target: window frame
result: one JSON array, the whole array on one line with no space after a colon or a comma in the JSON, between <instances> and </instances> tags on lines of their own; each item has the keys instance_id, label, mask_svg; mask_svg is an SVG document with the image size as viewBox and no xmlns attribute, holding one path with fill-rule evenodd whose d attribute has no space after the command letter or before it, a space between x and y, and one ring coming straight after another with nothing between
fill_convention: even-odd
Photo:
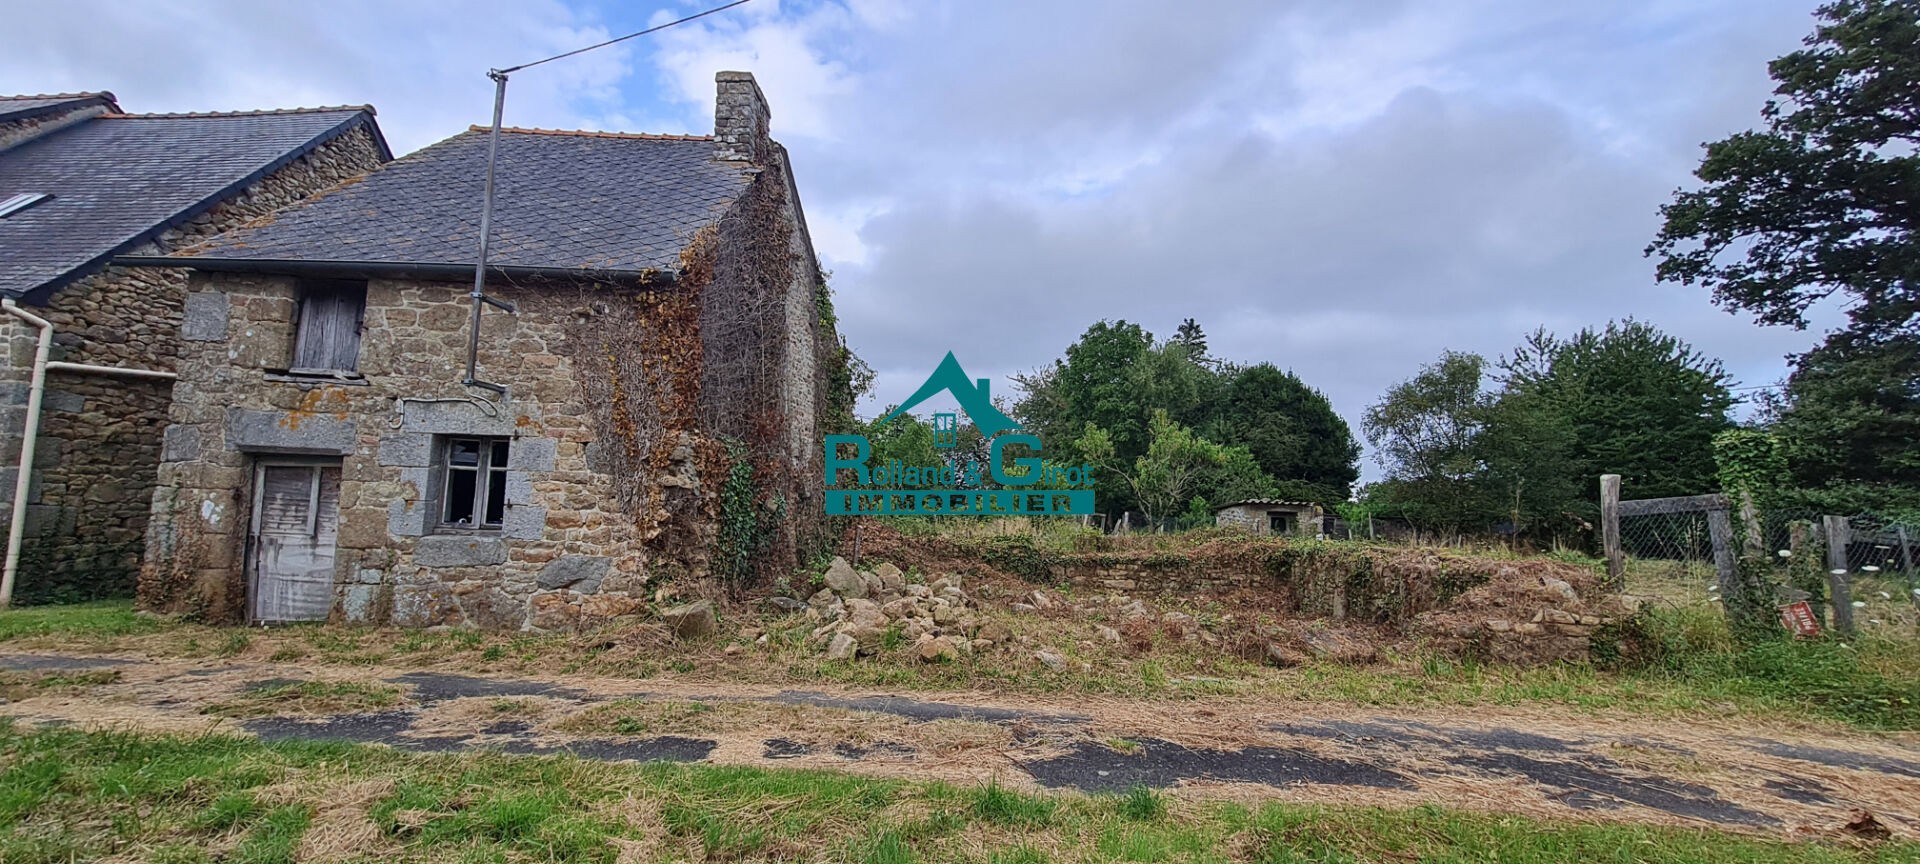
<instances>
[{"instance_id":1,"label":"window frame","mask_svg":"<svg viewBox=\"0 0 1920 864\"><path fill-rule=\"evenodd\" d=\"M462 531L498 531L503 529L508 496L506 479L511 459L512 438L499 436L451 435L441 437L436 446L435 467L438 474L435 522L439 529ZM472 523L449 521L449 508L455 497L453 486L455 474L473 474L472 504L468 512L478 517ZM454 465L452 457L455 446L463 441L477 444L477 459L472 466ZM497 505L500 512L500 521L490 522L486 516ZM500 480L496 490L494 481L496 476Z\"/></svg>"},{"instance_id":2,"label":"window frame","mask_svg":"<svg viewBox=\"0 0 1920 864\"><path fill-rule=\"evenodd\" d=\"M365 280L301 280L299 287L293 324L293 340L286 374L309 377L359 377L358 363L365 323L368 287ZM321 300L337 301L342 298L353 307L351 326L339 330L337 337L350 340L350 348L311 345L309 341L326 338L318 332L320 315L316 311ZM334 361L347 354L345 365L302 365L314 353L332 354L324 360Z\"/></svg>"}]
</instances>

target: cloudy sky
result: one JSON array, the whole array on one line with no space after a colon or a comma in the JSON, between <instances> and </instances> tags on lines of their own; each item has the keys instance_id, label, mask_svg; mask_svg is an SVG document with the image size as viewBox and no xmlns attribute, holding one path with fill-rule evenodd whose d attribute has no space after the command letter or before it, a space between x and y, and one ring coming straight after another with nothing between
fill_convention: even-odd
<instances>
[{"instance_id":1,"label":"cloudy sky","mask_svg":"<svg viewBox=\"0 0 1920 864\"><path fill-rule=\"evenodd\" d=\"M1382 390L1448 348L1502 354L1536 325L1562 331L1636 315L1696 343L1749 385L1776 381L1786 354L1812 346L1816 333L1759 327L1713 307L1701 290L1655 284L1644 249L1673 188L1689 183L1701 142L1754 126L1770 88L1764 65L1810 32L1813 0L1326 2L912 2L908 0L759 0L698 23L517 74L506 117L509 125L661 132L710 132L715 70L752 70L771 100L775 135L791 150L815 243L834 280L845 334L879 373L877 408L908 395L949 348L973 374L997 379L1047 363L1096 319L1125 317L1164 337L1186 316L1200 320L1217 355L1242 362L1272 361L1326 392L1351 423ZM487 120L492 90L483 73L680 17L710 2L586 3L541 0L149 3L72 0L14 9L0 69L0 93L112 89L128 111L212 110L371 102L396 152L406 152Z\"/></svg>"}]
</instances>

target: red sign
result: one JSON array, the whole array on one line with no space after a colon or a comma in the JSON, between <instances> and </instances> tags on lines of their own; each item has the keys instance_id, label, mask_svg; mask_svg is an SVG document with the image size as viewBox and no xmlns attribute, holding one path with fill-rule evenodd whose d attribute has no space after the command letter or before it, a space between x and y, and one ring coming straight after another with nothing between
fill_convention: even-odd
<instances>
[{"instance_id":1,"label":"red sign","mask_svg":"<svg viewBox=\"0 0 1920 864\"><path fill-rule=\"evenodd\" d=\"M1780 606L1782 624L1799 637L1810 638L1819 636L1820 632L1819 623L1808 601L1803 600Z\"/></svg>"}]
</instances>

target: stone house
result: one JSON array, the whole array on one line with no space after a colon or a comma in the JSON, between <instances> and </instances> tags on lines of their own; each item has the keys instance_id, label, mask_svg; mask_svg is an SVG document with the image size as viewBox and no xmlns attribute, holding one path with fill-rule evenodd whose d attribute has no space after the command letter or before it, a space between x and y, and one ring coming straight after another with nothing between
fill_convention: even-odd
<instances>
[{"instance_id":1,"label":"stone house","mask_svg":"<svg viewBox=\"0 0 1920 864\"><path fill-rule=\"evenodd\" d=\"M122 257L127 266L192 267L179 368L148 530L139 604L231 623L318 619L415 627L452 625L501 630L568 629L641 611L659 581L740 574L741 561L784 573L820 538L820 421L829 389L825 369L840 353L786 152L767 135L771 113L751 74L722 72L712 137L514 129L500 133L489 274L472 367L468 357L478 219L489 134L480 126L389 163L292 208L173 255Z\"/></svg>"},{"instance_id":2,"label":"stone house","mask_svg":"<svg viewBox=\"0 0 1920 864\"><path fill-rule=\"evenodd\" d=\"M1235 528L1256 534L1316 538L1321 536L1324 511L1319 505L1310 502L1267 499L1251 499L1215 508L1216 526Z\"/></svg>"},{"instance_id":3,"label":"stone house","mask_svg":"<svg viewBox=\"0 0 1920 864\"><path fill-rule=\"evenodd\" d=\"M165 255L293 203L392 158L369 106L198 114L126 114L110 92L40 96L0 97L0 294L15 307L0 319L7 352L0 380L0 524L10 526L16 498L25 498L16 595L23 602L130 594L140 565L170 394L187 273L179 268L129 268L109 265L117 254ZM41 339L48 340L34 455L25 496L14 495Z\"/></svg>"}]
</instances>

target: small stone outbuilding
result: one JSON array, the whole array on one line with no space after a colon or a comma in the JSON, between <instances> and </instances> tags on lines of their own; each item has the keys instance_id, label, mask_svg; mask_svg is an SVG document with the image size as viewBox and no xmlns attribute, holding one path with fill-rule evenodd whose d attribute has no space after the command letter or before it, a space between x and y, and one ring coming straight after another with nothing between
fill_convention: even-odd
<instances>
[{"instance_id":1,"label":"small stone outbuilding","mask_svg":"<svg viewBox=\"0 0 1920 864\"><path fill-rule=\"evenodd\" d=\"M502 303L481 313L472 381L468 376L472 286L488 132L479 126L352 179L303 204L174 255L121 259L130 266L192 267L180 362L148 532L139 604L223 622L313 620L517 630L570 629L641 612L661 580L788 571L820 541L820 424L829 396L828 366L843 357L785 150L768 136L770 111L751 74L722 72L712 137L516 129L501 132L487 296Z\"/></svg>"},{"instance_id":2,"label":"small stone outbuilding","mask_svg":"<svg viewBox=\"0 0 1920 864\"><path fill-rule=\"evenodd\" d=\"M1216 526L1235 528L1255 534L1314 538L1321 537L1324 511L1320 506L1311 502L1267 499L1251 499L1215 508Z\"/></svg>"},{"instance_id":3,"label":"small stone outbuilding","mask_svg":"<svg viewBox=\"0 0 1920 864\"><path fill-rule=\"evenodd\" d=\"M169 255L371 170L391 158L370 106L181 114L125 114L111 92L0 97L0 291L23 314L0 316L7 357L0 372L0 539L18 503L25 517L14 599L23 604L131 594L145 547L145 531L168 413L188 276L186 269L109 266L114 255ZM33 463L24 501L13 501L41 330L29 317L44 321L49 347Z\"/></svg>"}]
</instances>

